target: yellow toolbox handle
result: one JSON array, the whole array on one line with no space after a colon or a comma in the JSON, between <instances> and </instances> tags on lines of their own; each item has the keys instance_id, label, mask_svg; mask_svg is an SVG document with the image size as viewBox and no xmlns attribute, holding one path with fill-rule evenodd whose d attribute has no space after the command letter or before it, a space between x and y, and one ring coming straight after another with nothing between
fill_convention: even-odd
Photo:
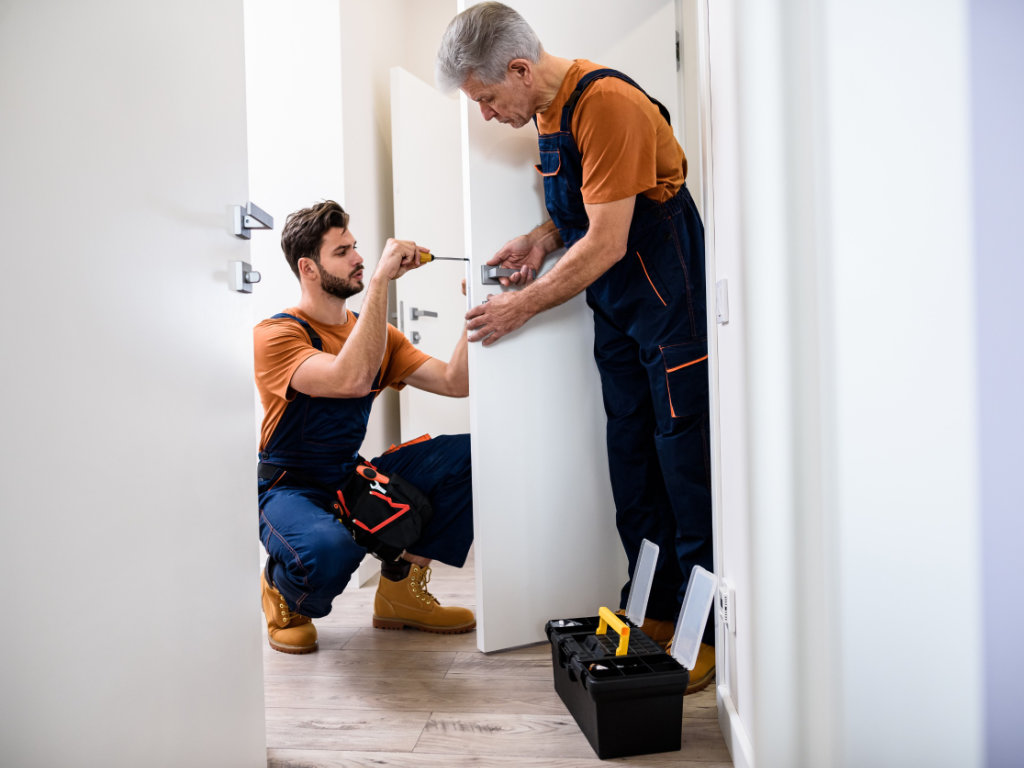
<instances>
[{"instance_id":1,"label":"yellow toolbox handle","mask_svg":"<svg viewBox=\"0 0 1024 768\"><path fill-rule=\"evenodd\" d=\"M599 615L600 619L596 634L601 635L606 635L609 624L619 635L620 639L616 652L616 656L626 655L628 647L630 627L608 608L603 606L599 608Z\"/></svg>"}]
</instances>

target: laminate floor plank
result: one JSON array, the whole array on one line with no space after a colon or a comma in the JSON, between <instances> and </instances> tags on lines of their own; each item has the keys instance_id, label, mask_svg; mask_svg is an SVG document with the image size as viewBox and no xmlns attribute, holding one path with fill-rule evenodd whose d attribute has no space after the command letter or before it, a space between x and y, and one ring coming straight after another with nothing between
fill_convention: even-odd
<instances>
[{"instance_id":1,"label":"laminate floor plank","mask_svg":"<svg viewBox=\"0 0 1024 768\"><path fill-rule=\"evenodd\" d=\"M684 721L695 719L713 719L717 721L718 715L715 688L713 683L701 691L684 697L683 711Z\"/></svg>"},{"instance_id":2,"label":"laminate floor plank","mask_svg":"<svg viewBox=\"0 0 1024 768\"><path fill-rule=\"evenodd\" d=\"M477 651L456 653L455 658L447 674L448 677L480 677L492 679L500 677L541 679L552 681L551 655L550 646L534 646L513 650L483 654Z\"/></svg>"},{"instance_id":3,"label":"laminate floor plank","mask_svg":"<svg viewBox=\"0 0 1024 768\"><path fill-rule=\"evenodd\" d=\"M475 631L459 634L441 634L410 629L396 630L384 630L371 628L358 629L343 647L347 650L370 650L380 652L437 651L477 651Z\"/></svg>"},{"instance_id":4,"label":"laminate floor plank","mask_svg":"<svg viewBox=\"0 0 1024 768\"><path fill-rule=\"evenodd\" d=\"M422 711L394 711L363 709L326 709L318 710L304 709L272 708L267 710L267 748L286 748L343 751L369 751L380 749L411 751L416 745L430 717L430 713Z\"/></svg>"},{"instance_id":5,"label":"laminate floor plank","mask_svg":"<svg viewBox=\"0 0 1024 768\"><path fill-rule=\"evenodd\" d=\"M400 653L382 653L372 650L341 649L327 650L321 648L317 653L303 655L285 654L271 650L265 655L264 670L267 675L313 676L320 677L326 676L359 678L364 677L377 677L402 681L413 679L441 679L449 671L456 657L456 652L430 651L404 651Z\"/></svg>"},{"instance_id":6,"label":"laminate floor plank","mask_svg":"<svg viewBox=\"0 0 1024 768\"><path fill-rule=\"evenodd\" d=\"M526 757L544 757L556 754L562 757L586 758L594 755L592 749L568 711L560 715L490 715L477 712L460 713L434 713L427 722L414 751L418 753L449 754L462 752L477 755L518 755Z\"/></svg>"},{"instance_id":7,"label":"laminate floor plank","mask_svg":"<svg viewBox=\"0 0 1024 768\"><path fill-rule=\"evenodd\" d=\"M473 713L436 713L430 718L414 751L443 754L464 752L476 755L520 755L528 757L544 757L554 754L562 757L585 758L594 756L593 750L569 713L558 716L512 715L489 715ZM685 716L682 728L682 744L688 759L704 762L728 760L729 756L716 723L701 719L686 722ZM681 753L677 751L672 753L677 761Z\"/></svg>"},{"instance_id":8,"label":"laminate floor plank","mask_svg":"<svg viewBox=\"0 0 1024 768\"><path fill-rule=\"evenodd\" d=\"M267 675L264 682L266 707L392 709L398 711L462 712L467 711L526 714L561 714L566 711L549 680L505 680L500 686L490 680L473 678L426 680L421 679L397 680L393 678L340 678L336 676L310 677Z\"/></svg>"}]
</instances>

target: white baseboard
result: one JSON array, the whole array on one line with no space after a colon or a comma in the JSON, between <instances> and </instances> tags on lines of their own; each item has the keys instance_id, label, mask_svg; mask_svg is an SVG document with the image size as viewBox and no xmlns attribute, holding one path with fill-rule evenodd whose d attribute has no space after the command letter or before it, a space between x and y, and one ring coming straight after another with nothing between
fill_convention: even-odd
<instances>
[{"instance_id":1,"label":"white baseboard","mask_svg":"<svg viewBox=\"0 0 1024 768\"><path fill-rule=\"evenodd\" d=\"M726 687L716 687L716 694L719 724L734 764L734 768L754 768L754 761L750 738Z\"/></svg>"}]
</instances>

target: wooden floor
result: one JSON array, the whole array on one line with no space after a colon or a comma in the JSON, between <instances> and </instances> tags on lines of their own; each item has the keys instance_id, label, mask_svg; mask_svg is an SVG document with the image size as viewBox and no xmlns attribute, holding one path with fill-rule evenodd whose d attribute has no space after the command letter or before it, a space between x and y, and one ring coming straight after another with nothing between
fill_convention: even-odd
<instances>
[{"instance_id":1,"label":"wooden floor","mask_svg":"<svg viewBox=\"0 0 1024 768\"><path fill-rule=\"evenodd\" d=\"M682 751L600 761L554 690L548 644L482 655L476 648L474 633L447 636L413 631L374 630L370 625L377 576L365 587L348 589L335 602L331 615L317 622L321 650L305 656L284 655L265 647L264 656L268 765L274 768L333 768L343 766L414 768L582 768L606 765L723 768L732 764L717 723L713 686L684 699ZM475 598L472 561L463 570L435 564L429 589L444 604L473 606Z\"/></svg>"}]
</instances>

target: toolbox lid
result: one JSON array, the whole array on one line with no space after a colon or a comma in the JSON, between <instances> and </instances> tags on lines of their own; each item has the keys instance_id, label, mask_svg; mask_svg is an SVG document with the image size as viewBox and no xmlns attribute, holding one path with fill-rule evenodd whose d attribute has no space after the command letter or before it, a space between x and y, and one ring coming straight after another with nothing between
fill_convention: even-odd
<instances>
[{"instance_id":1,"label":"toolbox lid","mask_svg":"<svg viewBox=\"0 0 1024 768\"><path fill-rule=\"evenodd\" d=\"M644 538L641 545L640 551L631 581L630 590L627 601L625 616L635 627L640 627L644 622L647 605L653 582L659 549L658 545Z\"/></svg>"},{"instance_id":2,"label":"toolbox lid","mask_svg":"<svg viewBox=\"0 0 1024 768\"><path fill-rule=\"evenodd\" d=\"M697 658L707 619L714 599L717 586L717 578L714 574L699 566L695 566L692 570L672 642L671 656L688 670L692 670Z\"/></svg>"}]
</instances>

